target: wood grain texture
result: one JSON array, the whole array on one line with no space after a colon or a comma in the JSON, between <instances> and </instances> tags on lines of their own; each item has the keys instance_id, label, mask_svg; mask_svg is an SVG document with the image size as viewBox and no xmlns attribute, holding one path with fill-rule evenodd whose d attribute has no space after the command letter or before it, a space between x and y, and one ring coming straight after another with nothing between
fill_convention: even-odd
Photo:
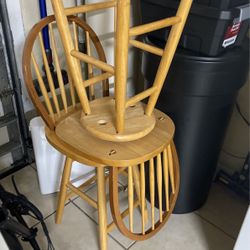
<instances>
[{"instance_id":1,"label":"wood grain texture","mask_svg":"<svg viewBox=\"0 0 250 250\"><path fill-rule=\"evenodd\" d=\"M146 44L143 42L142 42L135 40L131 40L130 39L129 44L135 47L143 50L154 54L160 56L164 55L163 54L163 49L161 49L157 47L147 44Z\"/></svg>"},{"instance_id":2,"label":"wood grain texture","mask_svg":"<svg viewBox=\"0 0 250 250\"><path fill-rule=\"evenodd\" d=\"M58 201L57 208L56 216L55 220L56 224L60 224L62 220L63 213L66 199L67 195L67 185L70 179L70 177L72 165L73 160L71 158L67 157L65 161L65 163L62 176L61 184Z\"/></svg>"},{"instance_id":3,"label":"wood grain texture","mask_svg":"<svg viewBox=\"0 0 250 250\"><path fill-rule=\"evenodd\" d=\"M153 31L170 26L174 25L181 22L181 17L177 16L174 17L171 17L156 21L145 24L131 28L130 27L129 35L132 36L136 36L140 35Z\"/></svg>"},{"instance_id":4,"label":"wood grain texture","mask_svg":"<svg viewBox=\"0 0 250 250\"><path fill-rule=\"evenodd\" d=\"M116 22L115 50L115 108L116 118L115 116L116 132L119 134L123 133L125 128L125 123L124 125L125 117L125 113L126 93L126 89L128 69L128 46L129 36L130 14L130 0L125 0L121 1L117 1L116 12L117 17Z\"/></svg>"},{"instance_id":5,"label":"wood grain texture","mask_svg":"<svg viewBox=\"0 0 250 250\"><path fill-rule=\"evenodd\" d=\"M168 37L166 45L164 49L163 55L160 62L153 85L153 86L157 87L157 91L153 94L150 96L146 110L146 115L151 115L153 111L157 101L163 85L167 75L173 58L180 38L192 3L192 0L182 0L177 11L176 15L181 21L176 23L171 29L170 33Z\"/></svg>"},{"instance_id":6,"label":"wood grain texture","mask_svg":"<svg viewBox=\"0 0 250 250\"><path fill-rule=\"evenodd\" d=\"M128 169L128 196L129 212L129 221L130 231L133 232L133 217L134 201L134 194L133 181L133 177L132 166L129 166Z\"/></svg>"},{"instance_id":7,"label":"wood grain texture","mask_svg":"<svg viewBox=\"0 0 250 250\"><path fill-rule=\"evenodd\" d=\"M150 160L150 167L149 165L150 171L149 179L150 189L150 194L151 216L151 220L152 230L156 229L155 228L155 182L154 165L154 160L152 157Z\"/></svg>"},{"instance_id":8,"label":"wood grain texture","mask_svg":"<svg viewBox=\"0 0 250 250\"><path fill-rule=\"evenodd\" d=\"M163 152L163 170L164 178L165 194L165 205L166 211L169 211L169 173L168 164L167 149L165 148Z\"/></svg>"},{"instance_id":9,"label":"wood grain texture","mask_svg":"<svg viewBox=\"0 0 250 250\"><path fill-rule=\"evenodd\" d=\"M155 125L155 119L154 115L149 117L144 114L144 104L138 103L128 108L124 118L125 129L124 129L123 133L117 133L116 129L115 118L115 100L111 97L107 97L105 98L97 99L89 103L92 111L91 115L85 115L83 111L81 117L81 122L82 126L94 136L100 139L109 141L120 142L124 142L136 140L143 137L152 131Z\"/></svg>"},{"instance_id":10,"label":"wood grain texture","mask_svg":"<svg viewBox=\"0 0 250 250\"><path fill-rule=\"evenodd\" d=\"M75 87L81 104L83 109L86 114L90 114L91 112L87 95L86 90L82 84L83 80L82 73L79 67L79 63L77 59L71 56L71 51L75 50L72 37L71 38L71 33L69 28L69 24L66 16L64 10L63 2L61 1L55 0L51 0L51 2L54 12L57 24L58 29L64 50L64 52L69 72L71 75L72 81Z\"/></svg>"},{"instance_id":11,"label":"wood grain texture","mask_svg":"<svg viewBox=\"0 0 250 250\"><path fill-rule=\"evenodd\" d=\"M175 189L174 176L174 170L173 161L173 157L172 152L171 145L168 145L167 149L168 155L169 165L169 169L171 184L172 192L175 193Z\"/></svg>"},{"instance_id":12,"label":"wood grain texture","mask_svg":"<svg viewBox=\"0 0 250 250\"><path fill-rule=\"evenodd\" d=\"M169 211L167 211L163 212L162 218L162 222L159 221L161 220L155 221L154 229L151 227L145 231L145 235L141 232L134 232L132 233L126 226L123 221L119 208L119 203L118 180L118 169L114 167L111 168L110 189L110 203L112 214L114 221L119 229L124 235L133 240L139 241L148 239L154 235L164 226L173 210L175 205L179 189L179 164L177 155L175 147L173 143L173 141L170 142L170 143L173 150L173 159L174 173L176 193L174 194L172 193L169 200L170 204ZM157 155L153 156L156 157Z\"/></svg>"},{"instance_id":13,"label":"wood grain texture","mask_svg":"<svg viewBox=\"0 0 250 250\"><path fill-rule=\"evenodd\" d=\"M158 196L159 210L159 214L160 222L162 222L162 165L161 154L158 154L157 157L157 182Z\"/></svg>"},{"instance_id":14,"label":"wood grain texture","mask_svg":"<svg viewBox=\"0 0 250 250\"><path fill-rule=\"evenodd\" d=\"M48 127L53 130L55 127L56 120L54 114L54 106L51 102L46 89L42 78L42 74L37 63L33 52L33 48L35 43L38 38L39 40L39 34L46 25L51 24L55 21L55 16L48 16L40 21L32 28L27 36L24 47L23 56L22 63L23 61L23 70L24 80L30 97L35 107L39 114L43 119ZM98 58L104 62L106 62L105 54L101 44L97 36L90 26L77 17L70 16L68 19L69 23L74 22L76 26L85 31L88 31L91 41L97 52ZM32 74L32 64L35 70L36 76L38 80L39 86L44 97L45 104L40 100L37 92L34 85ZM71 104L68 101L67 105L72 105L75 108L77 98L70 74L68 74L70 89ZM108 79L102 81L103 95L108 97L109 93L109 84ZM61 115L62 110L60 110ZM56 25L53 26L56 28ZM62 58L58 58L59 60ZM53 37L50 38L53 39Z\"/></svg>"},{"instance_id":15,"label":"wood grain texture","mask_svg":"<svg viewBox=\"0 0 250 250\"><path fill-rule=\"evenodd\" d=\"M105 177L104 168L97 168L97 180L98 208L98 213L99 233L99 245L101 250L106 250L107 248L107 215L106 192Z\"/></svg>"},{"instance_id":16,"label":"wood grain texture","mask_svg":"<svg viewBox=\"0 0 250 250\"><path fill-rule=\"evenodd\" d=\"M93 11L96 11L108 8L114 7L116 5L116 1L105 1L107 2L99 3L87 4L74 7L66 8L65 9L65 14L68 15L75 15L81 13L85 13Z\"/></svg>"},{"instance_id":17,"label":"wood grain texture","mask_svg":"<svg viewBox=\"0 0 250 250\"><path fill-rule=\"evenodd\" d=\"M153 130L149 134L142 138L135 141L132 141L120 143L101 140L93 136L81 125L80 120L81 111L70 115L66 118L59 122L56 128L56 134L60 140L71 147L76 149L80 154L80 156L96 163L110 166L125 167L131 165L133 166L138 164L138 162L144 162L152 157L152 156L161 152L174 136L174 125L171 119L163 113L155 109L156 124ZM48 139L54 147L67 154L67 148L64 149L61 145L56 144L51 140L47 134Z\"/></svg>"}]
</instances>

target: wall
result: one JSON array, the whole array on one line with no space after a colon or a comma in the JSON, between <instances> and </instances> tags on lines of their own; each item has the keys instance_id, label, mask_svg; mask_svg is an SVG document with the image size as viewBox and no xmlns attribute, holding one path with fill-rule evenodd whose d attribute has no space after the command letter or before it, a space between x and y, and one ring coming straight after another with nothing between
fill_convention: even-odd
<instances>
[{"instance_id":1,"label":"wall","mask_svg":"<svg viewBox=\"0 0 250 250\"><path fill-rule=\"evenodd\" d=\"M238 112L235 107L230 121L230 122L225 139L223 147L219 160L219 165L228 171L232 173L233 172L241 169L243 165L248 152L249 152L249 147L250 135L248 126L240 116ZM248 79L246 84L242 88L239 92L238 98L238 103L242 113L249 122L249 97L250 83L250 79Z\"/></svg>"}]
</instances>

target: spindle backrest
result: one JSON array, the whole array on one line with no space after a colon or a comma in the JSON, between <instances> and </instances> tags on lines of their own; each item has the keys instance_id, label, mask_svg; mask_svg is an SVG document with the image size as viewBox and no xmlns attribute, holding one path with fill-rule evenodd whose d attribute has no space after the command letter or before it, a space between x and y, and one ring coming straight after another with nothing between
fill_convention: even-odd
<instances>
[{"instance_id":1,"label":"spindle backrest","mask_svg":"<svg viewBox=\"0 0 250 250\"><path fill-rule=\"evenodd\" d=\"M82 118L82 124L91 132L101 139L119 141L125 141L134 140L144 136L152 130L155 124L152 120L145 118L144 114L151 116L155 106L167 74L177 46L191 6L192 0L181 0L180 4L175 16L135 27L130 28L130 0L119 0L90 4L69 8L64 8L62 0L51 0L60 33L63 43L68 65L77 91L81 102L84 113L87 116ZM67 19L67 15L89 12L113 7L115 10L115 66L110 65L78 51L74 48L72 38L71 40ZM115 93L114 106L115 118L108 118L108 123L115 123L107 125L115 127L112 129L103 131L101 127L97 127L100 121L86 117L91 115L91 106L87 97L78 68L76 66L78 59L85 61L106 72L106 77L115 76ZM152 87L128 99L127 98L126 89L128 65L128 50L129 44L146 51L153 53L162 57L154 82ZM169 26L172 26L165 48L161 49L130 38ZM133 111L129 108L146 98L150 98L143 112ZM131 128L131 123L144 124L137 128ZM126 123L127 116L135 118L131 122ZM98 111L94 110L94 117L98 116ZM127 115L128 112L133 113L133 115ZM144 117L143 122L139 116ZM106 105L108 109L112 105ZM119 134L116 137L115 133Z\"/></svg>"},{"instance_id":2,"label":"spindle backrest","mask_svg":"<svg viewBox=\"0 0 250 250\"><path fill-rule=\"evenodd\" d=\"M23 57L23 73L28 92L35 107L49 128L54 129L58 120L80 108L79 101L79 97L72 82L71 74L62 69L62 65L65 61L64 53L60 53L59 49L61 45L60 40L56 35L57 29L54 16L48 16L40 21L32 28L27 37L24 48ZM80 31L86 33L87 53L91 53L91 48L95 48L99 60L105 62L106 58L103 49L97 36L90 26L79 18L74 16L68 17L68 21L71 25L71 34L75 49L79 49L78 43ZM109 84L107 79L97 76L93 77L93 71L91 65L88 65L88 73L85 73L85 87L91 86L89 89L89 94L90 98L94 99L94 89L92 84L94 79L96 83L102 81L102 96L109 96ZM48 26L50 41L53 62L53 66L46 50L44 46L42 32L43 28ZM79 60L77 66L82 76L84 73ZM41 62L38 60L42 58Z\"/></svg>"}]
</instances>

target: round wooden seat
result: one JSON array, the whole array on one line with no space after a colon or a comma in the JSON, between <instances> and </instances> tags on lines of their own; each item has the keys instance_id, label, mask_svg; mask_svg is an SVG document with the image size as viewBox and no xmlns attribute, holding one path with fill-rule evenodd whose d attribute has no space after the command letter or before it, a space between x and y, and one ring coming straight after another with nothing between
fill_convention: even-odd
<instances>
[{"instance_id":1,"label":"round wooden seat","mask_svg":"<svg viewBox=\"0 0 250 250\"><path fill-rule=\"evenodd\" d=\"M125 130L121 133L117 133L115 125L115 98L106 97L106 98L97 99L89 103L92 111L90 115L87 115L82 111L81 120L82 126L95 136L103 140L112 141L123 142L135 140L139 139L151 132L155 125L155 119L154 115L149 116L145 114L145 104L141 102L135 104L128 107L124 117Z\"/></svg>"},{"instance_id":2,"label":"round wooden seat","mask_svg":"<svg viewBox=\"0 0 250 250\"><path fill-rule=\"evenodd\" d=\"M156 118L156 124L153 130L146 136L140 139L133 141L118 143L99 139L90 133L82 126L80 120L81 110L69 115L57 124L55 131L57 137L72 148L75 148L85 158L96 163L116 167L122 167L139 164L140 163L150 159L158 154L169 144L173 137L175 128L171 119L166 115L160 111L155 109L154 114ZM49 136L54 133L47 130L47 137L50 143L61 151L66 154L67 147L64 149L52 140L55 136Z\"/></svg>"}]
</instances>

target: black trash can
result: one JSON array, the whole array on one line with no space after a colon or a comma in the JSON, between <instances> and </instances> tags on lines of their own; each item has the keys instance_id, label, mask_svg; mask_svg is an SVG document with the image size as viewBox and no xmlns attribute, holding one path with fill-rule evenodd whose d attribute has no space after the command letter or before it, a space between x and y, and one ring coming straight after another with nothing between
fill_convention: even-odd
<instances>
[{"instance_id":1,"label":"black trash can","mask_svg":"<svg viewBox=\"0 0 250 250\"><path fill-rule=\"evenodd\" d=\"M235 48L217 57L205 57L193 52L178 48L157 104L157 108L170 116L176 125L175 142L180 162L180 173L181 177L180 192L175 208L174 213L186 213L200 208L206 200L216 167L225 134L236 98L238 91L246 81L249 65L248 54L249 56L248 47ZM159 61L159 57L148 53L144 53L143 58L143 72L147 88L151 85L153 81ZM159 46L162 44L155 44Z\"/></svg>"}]
</instances>

